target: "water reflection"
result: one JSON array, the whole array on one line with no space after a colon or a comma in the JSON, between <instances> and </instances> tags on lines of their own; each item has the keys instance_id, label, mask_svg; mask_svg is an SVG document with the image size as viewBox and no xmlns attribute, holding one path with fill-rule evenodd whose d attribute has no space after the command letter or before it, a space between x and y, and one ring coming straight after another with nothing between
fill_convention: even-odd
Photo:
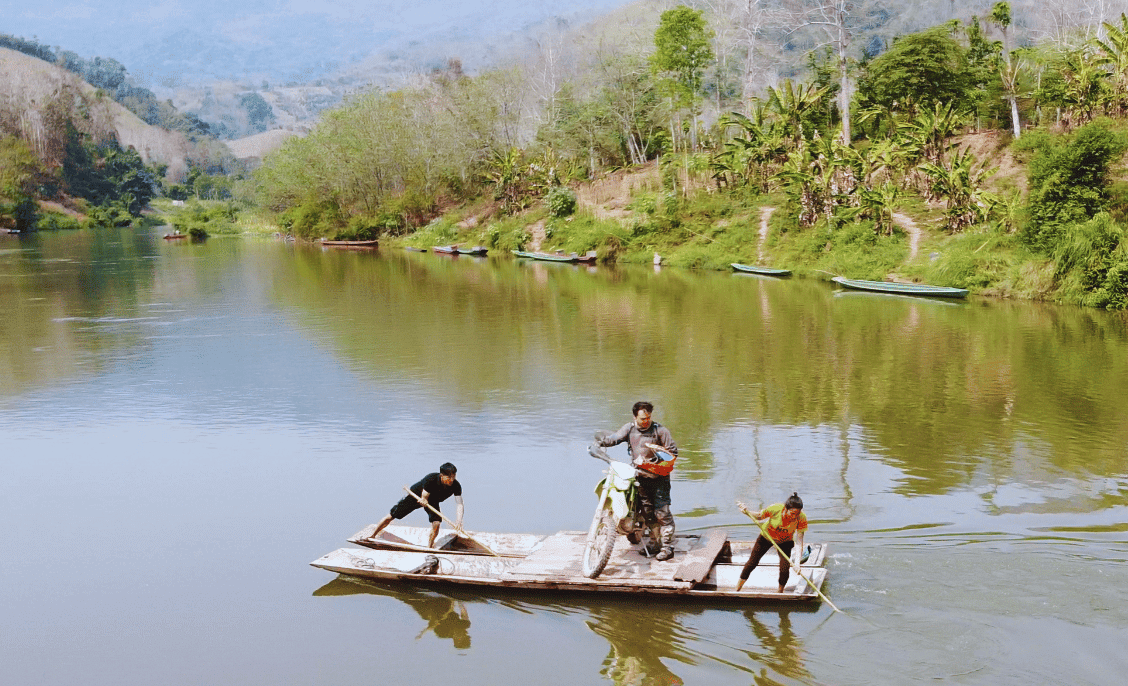
<instances>
[{"instance_id":1,"label":"water reflection","mask_svg":"<svg viewBox=\"0 0 1128 686\"><path fill-rule=\"evenodd\" d=\"M782 609L761 603L737 610L680 599L534 592L515 589L493 589L485 595L453 589L433 590L341 576L313 592L314 597L367 595L399 600L418 615L417 629L408 625L405 633L416 632L416 641L431 633L462 651L471 649L471 612L491 609L493 625L482 629L488 634L521 618L537 615L579 619L579 625L607 641L607 650L598 667L599 675L616 686L673 686L687 683L687 675L701 676L717 670L730 675L733 669L750 674L755 684L812 683L813 677L807 667L802 639L793 626L793 614L816 615L820 609L814 604ZM566 620L557 627L560 644L576 643L576 639L567 637L570 623ZM577 674L588 670L577 664Z\"/></svg>"},{"instance_id":2,"label":"water reflection","mask_svg":"<svg viewBox=\"0 0 1128 686\"><path fill-rule=\"evenodd\" d=\"M776 675L803 682L809 682L812 676L805 667L801 641L794 633L791 621L791 610L769 611L747 609L744 613L759 644L747 652L755 663L762 665L755 676L755 684L777 684Z\"/></svg>"},{"instance_id":3,"label":"water reflection","mask_svg":"<svg viewBox=\"0 0 1128 686\"><path fill-rule=\"evenodd\" d=\"M687 652L681 620L684 613L645 602L613 602L591 608L591 618L586 622L590 630L608 640L609 650L604 660L600 673L617 686L672 686L686 683L672 669L678 663L693 663L693 656Z\"/></svg>"},{"instance_id":4,"label":"water reflection","mask_svg":"<svg viewBox=\"0 0 1128 686\"><path fill-rule=\"evenodd\" d=\"M429 633L442 640L450 640L454 648L467 651L471 646L470 628L471 623L466 605L463 601L445 595L407 588L390 588L368 583L364 580L339 577L313 592L313 596L343 596L361 594L394 597L413 609L423 622L423 626L416 636L417 641Z\"/></svg>"}]
</instances>

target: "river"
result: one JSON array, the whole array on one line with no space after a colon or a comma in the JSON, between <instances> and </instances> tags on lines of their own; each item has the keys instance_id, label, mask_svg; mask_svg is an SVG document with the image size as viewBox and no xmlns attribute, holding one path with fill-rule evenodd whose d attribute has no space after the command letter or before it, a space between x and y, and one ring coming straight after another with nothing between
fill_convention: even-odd
<instances>
[{"instance_id":1,"label":"river","mask_svg":"<svg viewBox=\"0 0 1128 686\"><path fill-rule=\"evenodd\" d=\"M1128 662L1128 331L1124 316L1099 311L977 298L954 302L842 292L824 282L662 269L586 267L393 251L333 251L263 239L213 239L201 244L161 241L159 229L0 235L0 631L4 684L383 684L414 680L467 684L959 684L1121 684ZM729 605L581 595L451 591L354 583L307 564L385 514L407 485L447 460L459 466L469 529L542 533L587 528L601 465L584 452L593 431L621 427L637 399L650 399L683 450L671 489L679 532L726 526L730 538L753 538L734 502L768 505L799 491L812 526L807 540L829 543L827 593L837 606Z\"/></svg>"}]
</instances>

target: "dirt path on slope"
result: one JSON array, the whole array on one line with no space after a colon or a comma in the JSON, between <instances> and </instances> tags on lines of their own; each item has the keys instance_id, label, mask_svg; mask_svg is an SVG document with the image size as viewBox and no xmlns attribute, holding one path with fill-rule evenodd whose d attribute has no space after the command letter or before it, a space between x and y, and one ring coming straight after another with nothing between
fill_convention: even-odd
<instances>
[{"instance_id":1,"label":"dirt path on slope","mask_svg":"<svg viewBox=\"0 0 1128 686\"><path fill-rule=\"evenodd\" d=\"M913 219L902 213L894 212L893 217L894 222L906 232L910 238L910 248L909 261L914 260L918 252L921 238L921 231Z\"/></svg>"},{"instance_id":2,"label":"dirt path on slope","mask_svg":"<svg viewBox=\"0 0 1128 686\"><path fill-rule=\"evenodd\" d=\"M769 220L771 215L778 208L765 206L761 208L760 213L759 243L758 246L758 263L762 264L764 259L764 247L769 231Z\"/></svg>"}]
</instances>

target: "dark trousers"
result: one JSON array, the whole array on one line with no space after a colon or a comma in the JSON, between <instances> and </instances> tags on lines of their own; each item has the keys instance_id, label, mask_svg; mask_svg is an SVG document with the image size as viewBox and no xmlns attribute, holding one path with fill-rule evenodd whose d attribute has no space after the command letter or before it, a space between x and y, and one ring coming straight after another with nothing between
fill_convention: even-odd
<instances>
[{"instance_id":1,"label":"dark trousers","mask_svg":"<svg viewBox=\"0 0 1128 686\"><path fill-rule=\"evenodd\" d=\"M640 509L644 520L651 531L651 541L666 547L672 547L675 528L673 515L670 509L671 501L670 495L671 481L669 476L647 477L640 476L635 480L639 487Z\"/></svg>"},{"instance_id":2,"label":"dark trousers","mask_svg":"<svg viewBox=\"0 0 1128 686\"><path fill-rule=\"evenodd\" d=\"M744 580L748 579L752 570L756 567L764 554L773 547L771 542L762 535L757 538L750 555L741 572L740 578ZM779 566L779 586L785 585L789 577L790 564L789 559L794 546L794 540L789 540L785 542L777 542L777 544L786 555L780 557Z\"/></svg>"}]
</instances>

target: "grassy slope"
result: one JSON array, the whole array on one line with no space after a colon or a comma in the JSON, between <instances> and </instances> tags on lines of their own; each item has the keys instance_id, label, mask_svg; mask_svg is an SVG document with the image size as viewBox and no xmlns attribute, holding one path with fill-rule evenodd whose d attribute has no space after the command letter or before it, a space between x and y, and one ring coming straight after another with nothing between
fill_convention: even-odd
<instances>
[{"instance_id":1,"label":"grassy slope","mask_svg":"<svg viewBox=\"0 0 1128 686\"><path fill-rule=\"evenodd\" d=\"M716 192L704 185L671 209L668 195L659 191L654 163L639 169L617 172L594 182L575 185L580 207L576 215L565 220L550 218L539 203L517 217L491 217L491 205L485 201L455 209L416 234L384 243L423 246L455 242L486 245L500 252L529 247L581 252L597 248L603 260L650 264L656 251L667 265L687 268L727 270L733 261L792 269L799 276L827 279L834 273L859 278L900 280L964 287L983 295L1040 300L1058 299L1052 262L1025 249L1013 234L1000 229L996 222L951 235L943 227L944 208L909 194L903 197L897 210L915 221L920 233L917 254L910 260L910 237L900 229L891 236L876 236L870 224L847 225L830 232L826 228L798 229L786 210L786 198L779 194L760 196ZM993 131L965 136L958 143L970 146L984 167L998 169L989 181L990 190L1005 198L1025 191L1027 164L1010 153L1008 134ZM761 208L774 207L762 247L759 235Z\"/></svg>"}]
</instances>

